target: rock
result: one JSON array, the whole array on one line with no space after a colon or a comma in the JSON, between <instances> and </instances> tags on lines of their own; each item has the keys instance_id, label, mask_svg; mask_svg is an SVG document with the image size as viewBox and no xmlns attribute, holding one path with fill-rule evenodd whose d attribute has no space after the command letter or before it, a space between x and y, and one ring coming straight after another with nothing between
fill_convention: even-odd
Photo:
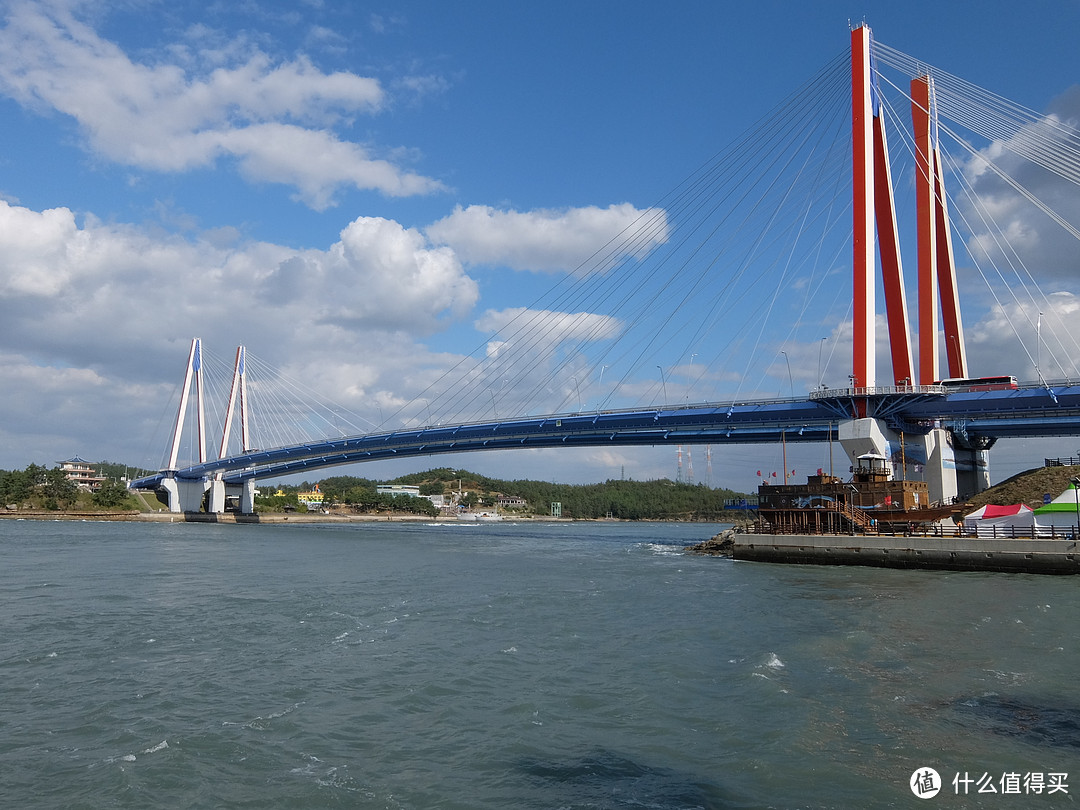
<instances>
[{"instance_id":1,"label":"rock","mask_svg":"<svg viewBox=\"0 0 1080 810\"><path fill-rule=\"evenodd\" d=\"M731 557L733 553L735 529L727 529L707 541L691 546L686 547L685 551L689 553L716 556L722 556Z\"/></svg>"}]
</instances>

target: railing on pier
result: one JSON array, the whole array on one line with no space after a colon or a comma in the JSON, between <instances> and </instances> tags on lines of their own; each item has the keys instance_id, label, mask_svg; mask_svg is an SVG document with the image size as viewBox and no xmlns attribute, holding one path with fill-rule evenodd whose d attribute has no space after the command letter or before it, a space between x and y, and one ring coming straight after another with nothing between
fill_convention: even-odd
<instances>
[{"instance_id":1,"label":"railing on pier","mask_svg":"<svg viewBox=\"0 0 1080 810\"><path fill-rule=\"evenodd\" d=\"M1044 467L1055 467L1076 466L1080 465L1080 457L1068 457L1066 458L1044 458Z\"/></svg>"},{"instance_id":2,"label":"railing on pier","mask_svg":"<svg viewBox=\"0 0 1080 810\"><path fill-rule=\"evenodd\" d=\"M966 529L963 525L947 525L935 524L899 530L888 525L884 528L857 530L852 522L849 526L849 536L900 537L968 538L991 539L1038 540L1047 539L1074 540L1078 537L1076 527L1030 526L981 527L977 530ZM752 534L789 535L817 535L836 534L842 537L842 533L817 532L789 526L774 525L760 522L746 527L745 532ZM847 516L847 510L839 509L841 513Z\"/></svg>"}]
</instances>

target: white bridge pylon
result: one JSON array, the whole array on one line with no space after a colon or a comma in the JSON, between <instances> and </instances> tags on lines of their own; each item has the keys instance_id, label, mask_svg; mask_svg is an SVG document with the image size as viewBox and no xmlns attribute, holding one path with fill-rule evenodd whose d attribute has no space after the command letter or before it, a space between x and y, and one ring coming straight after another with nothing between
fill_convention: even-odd
<instances>
[{"instance_id":1,"label":"white bridge pylon","mask_svg":"<svg viewBox=\"0 0 1080 810\"><path fill-rule=\"evenodd\" d=\"M169 510L174 513L202 511L204 496L209 493L206 509L209 513L224 514L228 493L221 472L211 479L199 480L183 480L175 478L184 426L187 420L191 389L194 383L196 404L196 445L199 464L207 462L206 445L206 424L204 398L201 339L193 337L185 371L185 375L166 472L170 474L161 483L168 495ZM232 382L217 459L226 458L232 423L239 404L241 451L246 453L251 449L250 444L246 380L246 348L240 345L237 349ZM248 480L236 488L241 512L250 513L254 511L254 480Z\"/></svg>"}]
</instances>

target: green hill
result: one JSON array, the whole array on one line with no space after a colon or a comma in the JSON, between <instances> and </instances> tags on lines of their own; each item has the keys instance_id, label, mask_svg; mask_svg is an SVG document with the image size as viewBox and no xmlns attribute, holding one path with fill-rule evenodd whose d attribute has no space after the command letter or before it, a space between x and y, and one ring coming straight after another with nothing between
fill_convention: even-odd
<instances>
[{"instance_id":1,"label":"green hill","mask_svg":"<svg viewBox=\"0 0 1080 810\"><path fill-rule=\"evenodd\" d=\"M1020 473L971 498L969 503L976 507L988 504L1003 505L1023 503L1034 509L1043 505L1044 494L1049 493L1052 498L1059 496L1070 484L1072 478L1080 475L1080 466L1062 466L1060 467L1040 467Z\"/></svg>"},{"instance_id":2,"label":"green hill","mask_svg":"<svg viewBox=\"0 0 1080 810\"><path fill-rule=\"evenodd\" d=\"M560 504L562 517L581 519L613 518L635 520L697 520L728 521L733 516L723 508L725 500L747 496L728 489L716 489L700 484L676 482L665 479L645 481L613 480L595 484L573 485L528 479L506 480L492 478L463 469L439 468L400 476L390 483L417 485L421 495L461 493L467 504L494 505L500 496L514 496L526 500L527 506L507 509L522 514L551 515L553 504ZM359 490L374 492L376 482L365 479L339 476L319 481L324 497L343 503L354 503L360 501ZM304 481L301 488L310 488L311 484ZM282 486L285 491L298 489Z\"/></svg>"}]
</instances>

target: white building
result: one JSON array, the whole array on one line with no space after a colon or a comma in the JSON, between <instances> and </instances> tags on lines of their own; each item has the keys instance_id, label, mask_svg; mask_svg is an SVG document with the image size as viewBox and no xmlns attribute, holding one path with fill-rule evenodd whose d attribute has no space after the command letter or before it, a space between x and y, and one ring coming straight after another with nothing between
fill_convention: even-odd
<instances>
[{"instance_id":1,"label":"white building","mask_svg":"<svg viewBox=\"0 0 1080 810\"><path fill-rule=\"evenodd\" d=\"M379 495L385 494L394 497L401 495L408 495L414 497L420 497L419 486L411 485L389 484L377 485L376 490Z\"/></svg>"},{"instance_id":2,"label":"white building","mask_svg":"<svg viewBox=\"0 0 1080 810\"><path fill-rule=\"evenodd\" d=\"M90 491L96 491L100 488L106 477L98 475L89 462L76 456L65 461L57 462L61 470L69 480L73 481L79 488Z\"/></svg>"}]
</instances>

